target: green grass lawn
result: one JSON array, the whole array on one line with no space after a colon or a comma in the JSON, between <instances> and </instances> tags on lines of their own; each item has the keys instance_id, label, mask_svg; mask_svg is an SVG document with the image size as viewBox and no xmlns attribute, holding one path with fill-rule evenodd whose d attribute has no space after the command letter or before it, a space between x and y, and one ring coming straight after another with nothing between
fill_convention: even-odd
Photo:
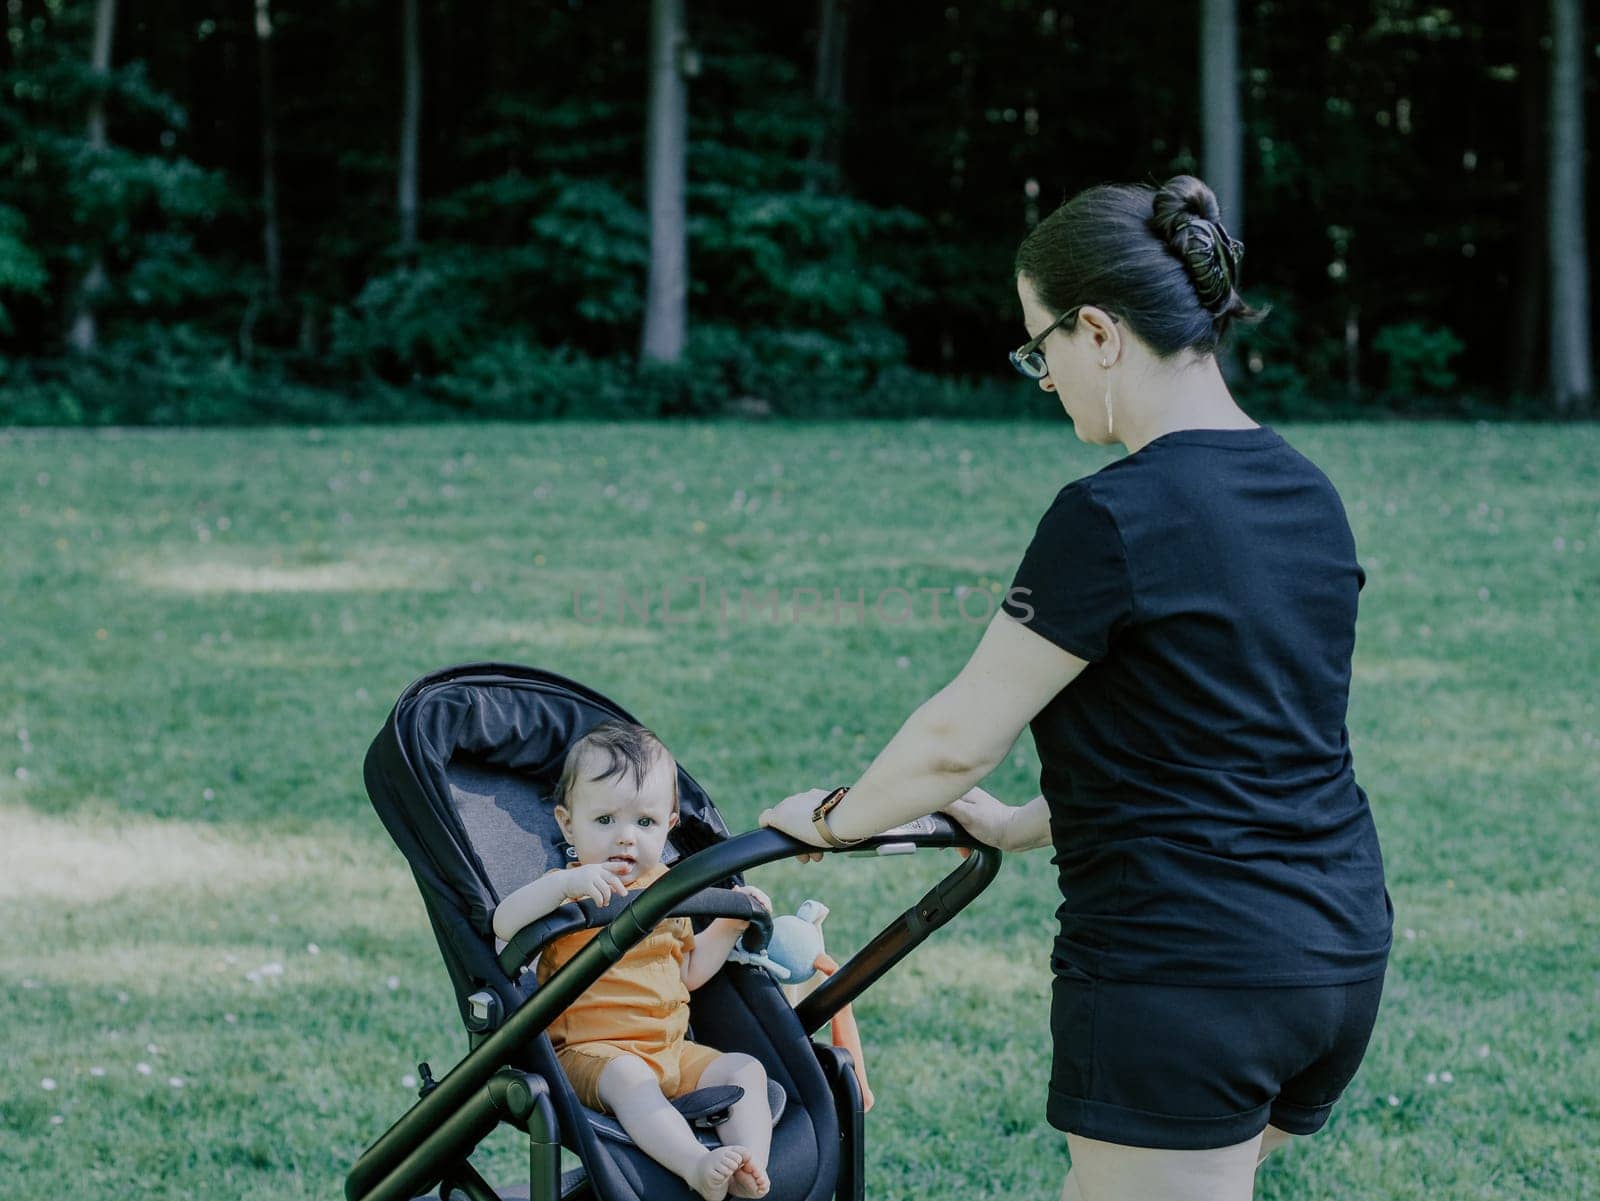
<instances>
[{"instance_id":1,"label":"green grass lawn","mask_svg":"<svg viewBox=\"0 0 1600 1201\"><path fill-rule=\"evenodd\" d=\"M352 1159L408 1105L418 1059L446 1069L465 1048L416 889L361 791L360 760L398 692L416 675L453 662L500 658L555 669L604 691L654 726L740 830L787 791L850 780L906 715L960 666L980 627L954 616L954 593L871 605L886 589L961 588L967 612L981 616L1059 485L1107 461L1061 425L590 425L221 432L0 432L0 953L0 1175L9 1198L335 1197ZM1383 840L1396 909L1396 944L1382 1016L1367 1062L1326 1131L1263 1169L1261 1198L1574 1198L1600 1195L1600 428L1388 424L1285 427L1343 491L1366 569L1351 716L1351 739ZM879 1105L867 1120L872 1198L1054 1197L1066 1165L1064 1140L1043 1122L1053 873L1045 853L1012 858L987 894L858 1006ZM787 910L813 894L831 904L830 947L847 953L953 863L947 855L772 867L753 876ZM1038 764L1026 736L990 785L1014 802L1034 795ZM491 1179L524 1174L524 1149L506 1132L487 1147ZM739 589L783 592L784 610L739 609ZM794 589L820 591L821 612L794 616ZM833 612L833 589L868 609Z\"/></svg>"}]
</instances>

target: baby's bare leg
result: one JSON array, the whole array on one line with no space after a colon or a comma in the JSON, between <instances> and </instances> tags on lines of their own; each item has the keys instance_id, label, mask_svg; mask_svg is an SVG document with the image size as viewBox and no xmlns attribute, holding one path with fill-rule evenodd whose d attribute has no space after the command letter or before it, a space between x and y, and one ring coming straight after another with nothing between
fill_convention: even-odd
<instances>
[{"instance_id":1,"label":"baby's bare leg","mask_svg":"<svg viewBox=\"0 0 1600 1201\"><path fill-rule=\"evenodd\" d=\"M759 1061L744 1053L724 1053L709 1065L700 1077L699 1088L731 1084L741 1087L745 1094L731 1109L728 1119L719 1127L719 1136L725 1146L740 1146L747 1151L748 1157L730 1186L730 1192L736 1197L763 1197L771 1187L766 1172L770 1154L772 1118L767 1091L767 1075Z\"/></svg>"},{"instance_id":2,"label":"baby's bare leg","mask_svg":"<svg viewBox=\"0 0 1600 1201\"><path fill-rule=\"evenodd\" d=\"M621 1055L612 1060L600 1074L597 1087L601 1101L611 1110L634 1143L650 1157L685 1180L706 1201L720 1201L728 1195L729 1183L744 1159L744 1151L735 1147L704 1148L696 1139L684 1117L668 1103L648 1065L633 1055Z\"/></svg>"}]
</instances>

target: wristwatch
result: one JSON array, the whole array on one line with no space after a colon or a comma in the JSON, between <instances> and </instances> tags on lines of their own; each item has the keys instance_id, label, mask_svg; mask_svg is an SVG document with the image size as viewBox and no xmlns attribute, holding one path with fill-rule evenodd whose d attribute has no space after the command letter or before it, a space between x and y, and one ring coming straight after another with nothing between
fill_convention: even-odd
<instances>
[{"instance_id":1,"label":"wristwatch","mask_svg":"<svg viewBox=\"0 0 1600 1201\"><path fill-rule=\"evenodd\" d=\"M839 787L827 794L813 810L812 819L817 832L827 846L836 849L848 848L866 839L862 838L846 840L840 838L832 831L827 821L828 816L844 798L850 790L846 787Z\"/></svg>"}]
</instances>

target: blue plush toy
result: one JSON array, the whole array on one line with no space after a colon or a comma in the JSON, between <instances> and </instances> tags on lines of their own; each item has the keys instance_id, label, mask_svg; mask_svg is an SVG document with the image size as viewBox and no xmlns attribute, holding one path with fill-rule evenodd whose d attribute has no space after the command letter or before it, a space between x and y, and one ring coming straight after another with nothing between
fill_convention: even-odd
<instances>
[{"instance_id":1,"label":"blue plush toy","mask_svg":"<svg viewBox=\"0 0 1600 1201\"><path fill-rule=\"evenodd\" d=\"M811 979L818 970L817 959L825 953L821 923L830 910L819 901L810 898L802 904L795 915L782 915L774 918L771 938L764 953L754 954L738 950L729 956L733 961L763 967L785 985L799 985Z\"/></svg>"}]
</instances>

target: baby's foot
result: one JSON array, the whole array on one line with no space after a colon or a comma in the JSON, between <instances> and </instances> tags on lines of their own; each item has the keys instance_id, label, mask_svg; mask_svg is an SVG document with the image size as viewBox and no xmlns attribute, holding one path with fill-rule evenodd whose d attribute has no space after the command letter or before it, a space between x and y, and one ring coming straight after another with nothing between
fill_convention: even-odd
<instances>
[{"instance_id":1,"label":"baby's foot","mask_svg":"<svg viewBox=\"0 0 1600 1201\"><path fill-rule=\"evenodd\" d=\"M739 1198L762 1198L770 1191L770 1181L764 1170L753 1161L749 1156L745 1155L729 1184L729 1192L731 1196Z\"/></svg>"},{"instance_id":2,"label":"baby's foot","mask_svg":"<svg viewBox=\"0 0 1600 1201\"><path fill-rule=\"evenodd\" d=\"M706 1201L722 1201L728 1195L730 1182L736 1171L747 1160L747 1152L741 1147L719 1147L707 1150L686 1176L687 1183Z\"/></svg>"}]
</instances>

